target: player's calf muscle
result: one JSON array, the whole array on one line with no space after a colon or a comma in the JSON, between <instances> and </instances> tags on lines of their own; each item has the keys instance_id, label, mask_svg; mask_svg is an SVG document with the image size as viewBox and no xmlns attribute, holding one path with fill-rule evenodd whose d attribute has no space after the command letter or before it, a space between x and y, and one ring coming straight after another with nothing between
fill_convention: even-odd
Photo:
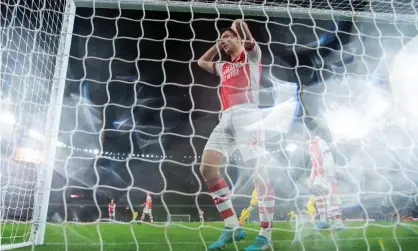
<instances>
[{"instance_id":1,"label":"player's calf muscle","mask_svg":"<svg viewBox=\"0 0 418 251\"><path fill-rule=\"evenodd\" d=\"M221 164L223 159L223 155L213 150L208 150L203 153L203 155L202 162L200 167L200 171L202 176L205 180L206 181L213 179L219 176L220 175L219 170Z\"/></svg>"},{"instance_id":2,"label":"player's calf muscle","mask_svg":"<svg viewBox=\"0 0 418 251\"><path fill-rule=\"evenodd\" d=\"M202 163L200 167L200 172L205 181L211 181L209 180L215 179L220 175L219 168L220 170L219 165L210 165Z\"/></svg>"}]
</instances>

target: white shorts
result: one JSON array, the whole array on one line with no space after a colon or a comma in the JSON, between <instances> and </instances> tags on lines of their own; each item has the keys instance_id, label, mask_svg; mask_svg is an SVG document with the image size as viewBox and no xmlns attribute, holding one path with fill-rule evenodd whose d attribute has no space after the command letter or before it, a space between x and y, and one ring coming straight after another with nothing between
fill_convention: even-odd
<instances>
[{"instance_id":1,"label":"white shorts","mask_svg":"<svg viewBox=\"0 0 418 251\"><path fill-rule=\"evenodd\" d=\"M144 208L143 213L148 214L152 214L152 210L149 208Z\"/></svg>"},{"instance_id":2,"label":"white shorts","mask_svg":"<svg viewBox=\"0 0 418 251\"><path fill-rule=\"evenodd\" d=\"M111 213L109 213L110 218L111 217L115 217L115 211Z\"/></svg>"},{"instance_id":3,"label":"white shorts","mask_svg":"<svg viewBox=\"0 0 418 251\"><path fill-rule=\"evenodd\" d=\"M313 183L313 187L322 191L327 192L325 193L330 193L332 187L331 182L324 178L316 178Z\"/></svg>"},{"instance_id":4,"label":"white shorts","mask_svg":"<svg viewBox=\"0 0 418 251\"><path fill-rule=\"evenodd\" d=\"M204 150L214 150L223 154L226 159L237 149L240 151L244 162L260 157L265 155L265 137L262 123L262 117L257 106L253 105L243 105L239 106L235 106L222 112L222 115L218 125L215 128L211 134L207 142Z\"/></svg>"},{"instance_id":5,"label":"white shorts","mask_svg":"<svg viewBox=\"0 0 418 251\"><path fill-rule=\"evenodd\" d=\"M342 204L342 200L341 195L337 194L333 194L329 196L331 197L331 199L333 202L334 203L337 205L341 205Z\"/></svg>"}]
</instances>

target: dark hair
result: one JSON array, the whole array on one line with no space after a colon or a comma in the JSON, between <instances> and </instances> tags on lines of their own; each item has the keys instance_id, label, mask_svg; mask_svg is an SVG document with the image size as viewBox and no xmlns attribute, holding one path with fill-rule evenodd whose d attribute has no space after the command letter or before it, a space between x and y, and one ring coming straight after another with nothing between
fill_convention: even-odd
<instances>
[{"instance_id":1,"label":"dark hair","mask_svg":"<svg viewBox=\"0 0 418 251\"><path fill-rule=\"evenodd\" d=\"M232 33L232 34L238 38L239 37L236 31L230 27L228 27L221 30L221 36L224 32L228 31Z\"/></svg>"}]
</instances>

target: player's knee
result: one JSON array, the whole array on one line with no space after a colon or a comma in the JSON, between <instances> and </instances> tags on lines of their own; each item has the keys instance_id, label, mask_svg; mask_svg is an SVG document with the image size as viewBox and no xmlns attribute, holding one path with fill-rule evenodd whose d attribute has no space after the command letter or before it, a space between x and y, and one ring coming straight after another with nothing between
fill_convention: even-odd
<instances>
[{"instance_id":1,"label":"player's knee","mask_svg":"<svg viewBox=\"0 0 418 251\"><path fill-rule=\"evenodd\" d=\"M251 169L256 170L259 172L261 172L265 171L265 165L266 159L263 157L257 157L250 159L246 161L245 160L244 166Z\"/></svg>"},{"instance_id":2,"label":"player's knee","mask_svg":"<svg viewBox=\"0 0 418 251\"><path fill-rule=\"evenodd\" d=\"M259 158L257 159L252 159L245 162L245 167L251 170L251 168L253 173L252 176L253 182L256 186L268 183L269 179L268 174L266 170L264 165L262 163L264 162Z\"/></svg>"},{"instance_id":3,"label":"player's knee","mask_svg":"<svg viewBox=\"0 0 418 251\"><path fill-rule=\"evenodd\" d=\"M254 186L257 188L257 192L260 193L259 196L263 196L267 193L266 192L272 189L271 185L269 182L269 178L267 177L262 176L258 175L253 175L253 178L252 176Z\"/></svg>"},{"instance_id":4,"label":"player's knee","mask_svg":"<svg viewBox=\"0 0 418 251\"><path fill-rule=\"evenodd\" d=\"M214 179L220 175L219 170L219 168L214 167L210 165L208 165L202 164L200 167L200 172L205 181L211 180Z\"/></svg>"},{"instance_id":5,"label":"player's knee","mask_svg":"<svg viewBox=\"0 0 418 251\"><path fill-rule=\"evenodd\" d=\"M204 179L207 180L213 179L219 175L219 170L220 166L223 161L223 155L220 153L216 151L212 150L206 150L203 154L202 162L200 168L200 172Z\"/></svg>"},{"instance_id":6,"label":"player's knee","mask_svg":"<svg viewBox=\"0 0 418 251\"><path fill-rule=\"evenodd\" d=\"M265 178L264 180L263 177L259 175L256 174L252 176L252 180L254 185L257 189L261 186L265 186L266 184Z\"/></svg>"}]
</instances>

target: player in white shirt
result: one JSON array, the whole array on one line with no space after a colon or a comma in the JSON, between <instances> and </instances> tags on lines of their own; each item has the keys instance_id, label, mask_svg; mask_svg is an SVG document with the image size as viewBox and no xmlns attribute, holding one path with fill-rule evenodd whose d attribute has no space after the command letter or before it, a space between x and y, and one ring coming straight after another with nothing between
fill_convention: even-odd
<instances>
[{"instance_id":1,"label":"player in white shirt","mask_svg":"<svg viewBox=\"0 0 418 251\"><path fill-rule=\"evenodd\" d=\"M204 221L204 212L200 207L199 210L199 218L201 223L205 222Z\"/></svg>"},{"instance_id":2,"label":"player in white shirt","mask_svg":"<svg viewBox=\"0 0 418 251\"><path fill-rule=\"evenodd\" d=\"M317 207L320 219L317 225L320 228L327 228L330 226L328 220L330 218L336 219L334 223L340 225L341 221L341 213L337 213L339 207L337 199L335 195L335 188L337 187L336 180L335 165L333 156L327 143L319 137L316 137L311 140L309 147L309 154L311 159L312 171L309 180L309 186L314 197L314 201Z\"/></svg>"},{"instance_id":3,"label":"player in white shirt","mask_svg":"<svg viewBox=\"0 0 418 251\"><path fill-rule=\"evenodd\" d=\"M113 198L109 204L108 203L108 207L109 219L111 220L115 220L115 214L116 206L116 202L115 204Z\"/></svg>"},{"instance_id":4,"label":"player in white shirt","mask_svg":"<svg viewBox=\"0 0 418 251\"><path fill-rule=\"evenodd\" d=\"M198 61L200 67L213 74L220 76L220 96L222 108L222 115L218 124L214 129L207 142L204 150L200 170L211 194L214 202L225 224L224 230L217 241L209 245L208 250L217 250L236 241L240 241L247 236L240 224L231 200L231 192L225 180L220 174L219 169L236 149L240 151L246 168L250 168L254 170L253 180L257 188L260 222L260 231L254 243L245 250L262 250L271 249L271 236L274 212L274 191L264 167L265 149L264 131L260 123L262 119L258 108L259 102L259 88L262 68L261 61L261 50L252 35L246 23L242 20L236 19L231 27L224 30L221 34L221 39L206 52ZM214 61L214 57L221 51L226 53L230 58L229 62Z\"/></svg>"}]
</instances>

